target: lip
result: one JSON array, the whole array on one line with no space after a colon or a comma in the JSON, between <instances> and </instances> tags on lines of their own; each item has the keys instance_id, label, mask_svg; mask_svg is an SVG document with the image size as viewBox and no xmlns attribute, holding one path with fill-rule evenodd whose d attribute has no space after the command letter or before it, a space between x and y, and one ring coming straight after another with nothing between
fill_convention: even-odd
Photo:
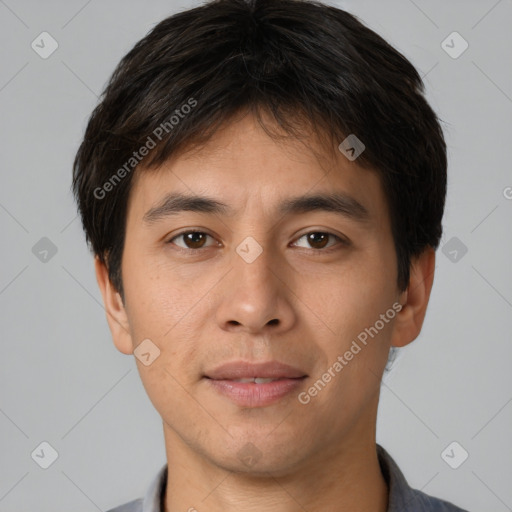
<instances>
[{"instance_id":1,"label":"lip","mask_svg":"<svg viewBox=\"0 0 512 512\"><path fill-rule=\"evenodd\" d=\"M207 383L218 393L228 398L237 405L244 407L263 407L277 402L298 389L307 377L306 373L295 367L274 361L263 363L252 363L241 361L237 361L224 364L208 372L204 377ZM237 382L237 379L249 379L251 378L276 379L270 382L261 383L249 382Z\"/></svg>"},{"instance_id":2,"label":"lip","mask_svg":"<svg viewBox=\"0 0 512 512\"><path fill-rule=\"evenodd\" d=\"M206 372L204 376L213 380L230 380L248 378L263 378L286 379L295 379L307 376L305 372L295 367L275 361L271 361L262 363L253 363L242 361L232 361L224 364Z\"/></svg>"}]
</instances>

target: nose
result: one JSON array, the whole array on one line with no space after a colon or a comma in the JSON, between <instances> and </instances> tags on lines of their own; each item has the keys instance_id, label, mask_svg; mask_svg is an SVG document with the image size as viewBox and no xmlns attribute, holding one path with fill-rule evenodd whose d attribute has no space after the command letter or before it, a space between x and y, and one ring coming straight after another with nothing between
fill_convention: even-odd
<instances>
[{"instance_id":1,"label":"nose","mask_svg":"<svg viewBox=\"0 0 512 512\"><path fill-rule=\"evenodd\" d=\"M276 333L290 329L296 320L296 315L291 301L293 297L293 274L272 250L264 248L254 259L245 257L242 246L240 253L234 252L232 260L232 269L223 284L220 303L217 312L217 320L221 328L225 330L258 334Z\"/></svg>"}]
</instances>

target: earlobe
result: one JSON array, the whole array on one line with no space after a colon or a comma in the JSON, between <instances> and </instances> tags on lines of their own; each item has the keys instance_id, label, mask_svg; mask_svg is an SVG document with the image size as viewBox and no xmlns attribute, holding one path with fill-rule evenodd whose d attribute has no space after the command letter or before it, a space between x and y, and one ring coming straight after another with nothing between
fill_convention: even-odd
<instances>
[{"instance_id":1,"label":"earlobe","mask_svg":"<svg viewBox=\"0 0 512 512\"><path fill-rule=\"evenodd\" d=\"M428 304L433 283L435 266L435 250L429 246L425 251L411 261L410 276L409 284L407 289L402 295L401 300L402 308L396 317L392 338L391 345L395 347L402 347L410 343L416 339L420 333L424 320Z\"/></svg>"},{"instance_id":2,"label":"earlobe","mask_svg":"<svg viewBox=\"0 0 512 512\"><path fill-rule=\"evenodd\" d=\"M128 355L133 353L133 345L126 310L119 293L112 284L109 278L107 268L96 255L95 260L95 269L97 281L102 295L108 324L111 332L114 344L119 351Z\"/></svg>"}]
</instances>

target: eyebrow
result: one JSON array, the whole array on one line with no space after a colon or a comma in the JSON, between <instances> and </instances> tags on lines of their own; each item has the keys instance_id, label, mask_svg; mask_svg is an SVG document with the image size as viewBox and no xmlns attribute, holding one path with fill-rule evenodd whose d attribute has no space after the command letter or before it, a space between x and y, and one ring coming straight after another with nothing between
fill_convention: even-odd
<instances>
[{"instance_id":1,"label":"eyebrow","mask_svg":"<svg viewBox=\"0 0 512 512\"><path fill-rule=\"evenodd\" d=\"M332 212L341 216L363 223L369 221L370 215L366 207L354 198L344 193L339 193L304 195L287 199L278 205L276 214L281 216L307 213L315 211L323 211ZM147 211L143 217L143 222L149 225L184 211L189 211L214 215L232 216L236 213L230 206L207 196L187 195L180 193L171 193L166 195L160 203Z\"/></svg>"}]
</instances>

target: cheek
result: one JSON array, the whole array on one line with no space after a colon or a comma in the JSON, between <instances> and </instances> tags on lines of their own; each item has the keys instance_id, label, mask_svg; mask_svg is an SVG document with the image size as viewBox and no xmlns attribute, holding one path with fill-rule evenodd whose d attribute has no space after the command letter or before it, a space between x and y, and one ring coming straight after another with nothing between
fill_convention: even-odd
<instances>
[{"instance_id":1,"label":"cheek","mask_svg":"<svg viewBox=\"0 0 512 512\"><path fill-rule=\"evenodd\" d=\"M136 338L145 337L160 339L165 343L165 339L179 326L179 322L187 316L197 302L201 294L197 289L195 281L191 281L180 275L179 269L170 266L140 255L126 251L127 255L123 262L123 280L131 326Z\"/></svg>"},{"instance_id":2,"label":"cheek","mask_svg":"<svg viewBox=\"0 0 512 512\"><path fill-rule=\"evenodd\" d=\"M204 334L208 329L215 309L212 303L212 294L217 277L211 273L203 277L200 273L190 274L191 266L179 266L154 261L149 265L137 265L133 259L126 258L126 284L125 288L128 312L134 346L148 338L159 348L160 355L151 366L151 371L139 363L141 376L149 393L163 394L162 387L173 389L178 385L171 375L183 384L197 380L197 368L191 363L198 359Z\"/></svg>"},{"instance_id":3,"label":"cheek","mask_svg":"<svg viewBox=\"0 0 512 512\"><path fill-rule=\"evenodd\" d=\"M318 310L329 329L323 329L324 334L316 337L317 347L324 355L318 369L319 377L330 368L337 377L332 379L333 383L329 397L336 396L355 403L361 403L370 398L378 388L378 378L386 363L388 356L393 324L396 313L392 308L396 298L393 284L378 262L365 261L361 260L361 265L356 266L339 278L331 278L328 288L335 291L324 295L329 299L322 298L321 294L317 295ZM335 362L339 363L336 368L331 368Z\"/></svg>"},{"instance_id":4,"label":"cheek","mask_svg":"<svg viewBox=\"0 0 512 512\"><path fill-rule=\"evenodd\" d=\"M298 282L300 291L298 295L314 316L320 319L331 334L345 340L358 334L360 330L371 325L391 306L393 297L393 288L390 284L386 270L380 262L367 258L362 253L361 258L355 259L351 264L321 275L310 276L305 274Z\"/></svg>"},{"instance_id":5,"label":"cheek","mask_svg":"<svg viewBox=\"0 0 512 512\"><path fill-rule=\"evenodd\" d=\"M146 393L154 407L161 417L168 425L176 427L179 425L182 431L197 432L197 418L201 417L202 423L208 423L208 417L201 408L198 402L193 399L193 392L183 375L183 362L176 368L168 353L162 352L161 356L149 367L139 366L139 374ZM185 411L188 413L176 415L176 411ZM214 428L215 424L210 426Z\"/></svg>"}]
</instances>

